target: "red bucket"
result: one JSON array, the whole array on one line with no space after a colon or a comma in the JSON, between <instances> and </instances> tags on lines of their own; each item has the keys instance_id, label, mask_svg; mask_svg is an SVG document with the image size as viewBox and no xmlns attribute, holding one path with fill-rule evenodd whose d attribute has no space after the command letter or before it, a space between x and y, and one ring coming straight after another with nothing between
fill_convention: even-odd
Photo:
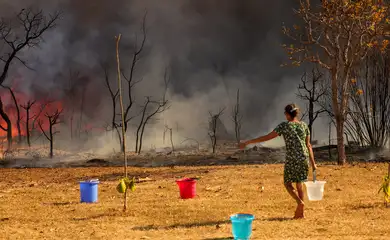
<instances>
[{"instance_id":1,"label":"red bucket","mask_svg":"<svg viewBox=\"0 0 390 240\"><path fill-rule=\"evenodd\" d=\"M180 195L182 199L187 199L194 198L196 195L196 179L186 178L185 179L177 180L176 183L178 184L180 192Z\"/></svg>"}]
</instances>

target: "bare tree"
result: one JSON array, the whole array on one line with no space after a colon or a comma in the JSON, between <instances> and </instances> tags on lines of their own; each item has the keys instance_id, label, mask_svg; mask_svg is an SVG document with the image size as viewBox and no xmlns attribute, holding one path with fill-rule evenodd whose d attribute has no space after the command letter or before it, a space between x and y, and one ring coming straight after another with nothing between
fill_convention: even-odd
<instances>
[{"instance_id":1,"label":"bare tree","mask_svg":"<svg viewBox=\"0 0 390 240\"><path fill-rule=\"evenodd\" d=\"M376 148L381 148L387 143L390 130L390 99L390 68L388 67L389 57L388 53L385 54L377 52L369 56L364 61L365 65L356 71L354 71L354 76L349 82L349 97L345 120L345 137L349 144L367 145ZM334 116L331 103L331 94L329 90L324 97L322 104L327 112L333 124L335 124Z\"/></svg>"},{"instance_id":2,"label":"bare tree","mask_svg":"<svg viewBox=\"0 0 390 240\"><path fill-rule=\"evenodd\" d=\"M164 99L160 101L152 101L150 97L146 97L145 104L143 105L141 117L139 124L136 131L136 143L135 152L139 154L141 153L143 137L145 130L146 126L148 123L155 115L163 112L169 108L168 103L168 101ZM154 110L150 111L149 112L149 108L154 108Z\"/></svg>"},{"instance_id":3,"label":"bare tree","mask_svg":"<svg viewBox=\"0 0 390 240\"><path fill-rule=\"evenodd\" d=\"M308 125L310 132L310 139L313 140L313 124L320 114L326 112L326 110L322 108L320 104L318 104L323 96L326 94L326 90L323 84L322 80L323 74L314 66L309 77L306 71L301 78L301 82L298 87L298 91L297 96L301 99L307 102L306 111L308 118Z\"/></svg>"},{"instance_id":4,"label":"bare tree","mask_svg":"<svg viewBox=\"0 0 390 240\"><path fill-rule=\"evenodd\" d=\"M19 145L22 141L21 123L21 118L20 109L18 103L18 101L15 94L13 89L11 87L2 85L4 86L1 86L9 91L13 102L15 106L16 114L17 120L16 118L16 123L18 134L18 143Z\"/></svg>"},{"instance_id":5,"label":"bare tree","mask_svg":"<svg viewBox=\"0 0 390 240\"><path fill-rule=\"evenodd\" d=\"M10 119L4 110L3 101L2 103L1 96L0 97L0 115L4 120L6 124L6 127L0 125L0 128L4 131L6 131L7 135L7 151L10 150L12 143L12 127Z\"/></svg>"},{"instance_id":6,"label":"bare tree","mask_svg":"<svg viewBox=\"0 0 390 240\"><path fill-rule=\"evenodd\" d=\"M112 111L111 124L111 129L117 128L116 127L116 113L118 97L119 93L119 89L118 88L114 89L113 88L110 84L109 75L109 70L107 64L101 65L104 72L104 77L105 83L109 91L111 99L112 109L113 113Z\"/></svg>"},{"instance_id":7,"label":"bare tree","mask_svg":"<svg viewBox=\"0 0 390 240\"><path fill-rule=\"evenodd\" d=\"M0 39L4 44L0 56L0 63L3 63L0 67L0 84L2 87L6 79L11 66L16 61L18 61L28 68L27 63L18 56L21 51L30 48L37 46L41 43L43 34L48 30L55 27L56 23L60 16L59 12L46 16L42 10L36 11L29 9L22 9L16 16L17 23L21 26L15 26L11 25L10 21L6 19L0 19ZM0 100L0 113L7 125L7 127L2 128L7 130L7 134L8 148L10 148L12 144L12 129L11 122L7 114L4 110L4 108L1 97ZM18 30L23 29L21 33Z\"/></svg>"},{"instance_id":8,"label":"bare tree","mask_svg":"<svg viewBox=\"0 0 390 240\"><path fill-rule=\"evenodd\" d=\"M209 132L208 132L211 142L212 148L212 152L214 155L216 151L217 141L217 137L218 123L220 119L220 117L223 113L225 109L226 108L222 108L215 114L209 111L210 117Z\"/></svg>"},{"instance_id":9,"label":"bare tree","mask_svg":"<svg viewBox=\"0 0 390 240\"><path fill-rule=\"evenodd\" d=\"M240 108L240 100L239 89L237 89L236 98L236 102L233 108L232 113L232 118L234 125L235 132L235 136L237 144L241 143L240 142L240 136L242 124L242 120L243 116L241 115Z\"/></svg>"},{"instance_id":10,"label":"bare tree","mask_svg":"<svg viewBox=\"0 0 390 240\"><path fill-rule=\"evenodd\" d=\"M54 135L58 133L58 131L55 131L54 126L60 123L60 121L59 117L61 116L62 110L63 109L59 110L58 109L53 113L52 114L46 113L45 116L47 117L49 125L49 131L47 134L43 127L42 123L43 124L41 120L38 120L38 124L42 132L47 139L50 143L50 158L53 158Z\"/></svg>"},{"instance_id":11,"label":"bare tree","mask_svg":"<svg viewBox=\"0 0 390 240\"><path fill-rule=\"evenodd\" d=\"M117 108L119 92L119 88L113 88L110 83L109 70L108 64L101 64L101 66L104 72L104 77L105 83L110 95L112 107L112 113L111 122L109 126L109 130L116 130L121 148L123 150L122 138L120 129L121 124L117 124L116 120L117 112Z\"/></svg>"},{"instance_id":12,"label":"bare tree","mask_svg":"<svg viewBox=\"0 0 390 240\"><path fill-rule=\"evenodd\" d=\"M168 130L169 132L170 140L172 152L173 154L174 150L173 135L173 128L171 128L167 125L165 125L164 132L164 138L165 140L165 135Z\"/></svg>"},{"instance_id":13,"label":"bare tree","mask_svg":"<svg viewBox=\"0 0 390 240\"><path fill-rule=\"evenodd\" d=\"M41 131L37 129L39 128L38 123L39 120L47 106L52 102L48 101L47 102L41 103L39 109L38 113L34 114L32 117L31 129L30 131L33 136L37 131Z\"/></svg>"},{"instance_id":14,"label":"bare tree","mask_svg":"<svg viewBox=\"0 0 390 240\"><path fill-rule=\"evenodd\" d=\"M145 102L145 103L142 108L140 121L136 131L136 143L135 152L139 154L141 153L143 136L145 131L145 128L149 121L157 114L159 114L165 111L170 107L168 104L168 100L166 99L166 95L168 88L170 80L170 76L168 70L168 68L166 68L164 74L164 91L162 99L158 101L155 101L151 100L151 97L146 97ZM150 111L149 108L150 108L154 109Z\"/></svg>"},{"instance_id":15,"label":"bare tree","mask_svg":"<svg viewBox=\"0 0 390 240\"><path fill-rule=\"evenodd\" d=\"M129 115L134 104L134 102L133 89L136 84L142 81L142 78L138 80L135 80L135 74L136 68L141 56L141 54L144 49L145 43L147 38L146 27L146 22L147 12L145 12L142 22L142 38L141 43L138 43L138 37L136 36L134 45L133 49L132 58L130 62L130 67L129 72L130 73L126 74L122 70L122 74L127 83L128 103L128 104L125 110L125 127L124 125L125 131L127 131L129 122L135 117Z\"/></svg>"},{"instance_id":16,"label":"bare tree","mask_svg":"<svg viewBox=\"0 0 390 240\"><path fill-rule=\"evenodd\" d=\"M361 68L357 73L357 77L352 79L350 82L350 101L348 107L348 116L346 120L346 129L355 142L358 142L362 145L368 145L374 148L383 148L387 142L390 132L390 58L389 53L383 54L377 53L368 57L365 62L365 67Z\"/></svg>"},{"instance_id":17,"label":"bare tree","mask_svg":"<svg viewBox=\"0 0 390 240\"><path fill-rule=\"evenodd\" d=\"M30 127L30 120L31 120L35 117L30 115L31 113L30 111L33 106L34 105L36 101L31 101L29 100L26 104L22 105L20 105L26 112L25 128L26 134L26 138L28 146L31 147L31 143L30 136L31 132Z\"/></svg>"},{"instance_id":18,"label":"bare tree","mask_svg":"<svg viewBox=\"0 0 390 240\"><path fill-rule=\"evenodd\" d=\"M200 144L198 140L193 138L186 138L180 143L182 144L187 141L192 141L196 143L197 145L197 150L199 153L200 149Z\"/></svg>"},{"instance_id":19,"label":"bare tree","mask_svg":"<svg viewBox=\"0 0 390 240\"><path fill-rule=\"evenodd\" d=\"M138 39L138 34L136 34L134 45L132 49L130 64L127 74L123 67L120 67L121 75L125 81L126 88L127 92L127 99L127 104L124 108L124 123L117 120L118 115L118 105L119 89L118 87L114 87L110 84L109 71L109 66L106 64L101 64L104 74L104 78L105 84L108 89L110 95L112 107L112 115L109 130L115 130L118 136L122 152L124 148L122 140L121 129L119 129L123 127L126 133L128 129L129 123L131 120L138 116L138 114L134 115L130 115L134 106L135 101L134 96L134 88L136 84L142 81L142 79L134 79L137 77L135 76L137 65L141 58L141 54L144 49L147 37L146 30L146 22L147 12L145 12L142 21L142 38L140 42ZM138 145L136 148L138 149Z\"/></svg>"}]
</instances>

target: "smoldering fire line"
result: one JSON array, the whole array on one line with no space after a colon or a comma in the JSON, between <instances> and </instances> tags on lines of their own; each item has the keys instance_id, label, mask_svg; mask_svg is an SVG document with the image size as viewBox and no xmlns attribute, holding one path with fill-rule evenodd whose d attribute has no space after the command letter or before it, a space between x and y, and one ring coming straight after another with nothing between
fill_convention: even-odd
<instances>
[{"instance_id":1,"label":"smoldering fire line","mask_svg":"<svg viewBox=\"0 0 390 240\"><path fill-rule=\"evenodd\" d=\"M300 81L297 77L298 69L281 69L280 65L285 57L280 45L284 40L281 31L281 23L291 20L293 3L277 0L271 2L230 0L201 1L189 0L148 1L134 0L130 1L118 0L114 3L101 0L95 1L57 0L58 1L0 1L1 9L0 14L5 17L10 17L21 9L31 7L43 10L46 14L60 9L63 15L54 29L47 32L39 48L27 49L20 55L34 71L28 69L20 64L14 64L6 82L11 85L15 76L21 77L21 82L19 90L33 99L52 97L62 101L67 114L73 116L72 124L83 124L95 128L101 128L110 121L111 107L110 96L104 81L105 77L102 65L107 66L109 82L115 85L115 35L122 33L121 52L123 74L128 74L132 57L132 49L142 38L142 20L146 11L146 42L135 69L134 78L142 81L134 88L135 116L144 102L145 96L152 96L156 99L160 98L163 92L164 70L169 66L170 78L168 93L171 107L154 122L146 134L151 144L160 140L164 125L179 126L181 138L192 137L199 139L207 138L207 124L210 111L215 111L222 107L229 109L220 117L231 132L230 110L237 88L241 93L241 105L245 121L243 132L247 134L269 130L270 116L274 116L275 101L294 101L289 94L293 91L287 81ZM137 131L136 119L129 127L131 132ZM70 121L64 125L69 129Z\"/></svg>"}]
</instances>

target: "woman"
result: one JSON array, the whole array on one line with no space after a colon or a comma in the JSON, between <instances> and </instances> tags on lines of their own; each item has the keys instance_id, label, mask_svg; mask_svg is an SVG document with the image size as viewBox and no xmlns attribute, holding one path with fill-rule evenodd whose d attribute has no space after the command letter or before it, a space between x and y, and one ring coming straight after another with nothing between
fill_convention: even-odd
<instances>
[{"instance_id":1,"label":"woman","mask_svg":"<svg viewBox=\"0 0 390 240\"><path fill-rule=\"evenodd\" d=\"M298 120L299 108L294 104L290 104L285 107L285 112L284 112L287 122L280 123L272 132L267 135L263 136L241 143L239 147L244 148L249 144L264 142L275 138L279 136L283 136L286 144L286 160L284 170L284 183L287 190L297 203L297 207L294 218L304 218L304 201L303 182L307 181L309 168L308 163L308 157L314 171L317 169L310 141L310 133L307 124ZM293 183L296 183L296 187L297 191L293 188Z\"/></svg>"}]
</instances>

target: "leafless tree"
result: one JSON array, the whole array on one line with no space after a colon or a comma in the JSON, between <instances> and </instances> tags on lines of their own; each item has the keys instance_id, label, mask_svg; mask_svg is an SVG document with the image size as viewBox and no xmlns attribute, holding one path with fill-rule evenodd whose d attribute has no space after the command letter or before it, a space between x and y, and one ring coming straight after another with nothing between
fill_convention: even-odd
<instances>
[{"instance_id":1,"label":"leafless tree","mask_svg":"<svg viewBox=\"0 0 390 240\"><path fill-rule=\"evenodd\" d=\"M9 150L11 149L12 141L12 127L10 119L6 113L4 109L3 103L1 100L1 95L0 98L0 115L4 120L6 124L6 127L1 125L0 126L0 127L2 130L7 132L7 150Z\"/></svg>"},{"instance_id":2,"label":"leafless tree","mask_svg":"<svg viewBox=\"0 0 390 240\"><path fill-rule=\"evenodd\" d=\"M240 142L240 136L242 124L242 121L243 117L240 111L240 100L239 89L237 89L236 98L236 102L233 108L232 113L232 118L234 125L235 132L235 136L237 144L241 143Z\"/></svg>"},{"instance_id":3,"label":"leafless tree","mask_svg":"<svg viewBox=\"0 0 390 240\"><path fill-rule=\"evenodd\" d=\"M326 110L322 108L320 102L322 97L326 94L326 89L323 83L323 74L317 67L313 67L309 77L306 71L301 78L301 81L298 87L298 91L297 96L301 99L306 101L306 111L308 119L308 125L310 132L310 139L314 140L313 139L313 124L320 114L326 112Z\"/></svg>"},{"instance_id":4,"label":"leafless tree","mask_svg":"<svg viewBox=\"0 0 390 240\"><path fill-rule=\"evenodd\" d=\"M210 126L209 131L208 133L211 141L212 149L212 153L215 154L216 150L217 142L217 138L218 120L220 120L220 117L223 113L225 109L226 108L222 108L215 114L209 111L210 117Z\"/></svg>"},{"instance_id":5,"label":"leafless tree","mask_svg":"<svg viewBox=\"0 0 390 240\"><path fill-rule=\"evenodd\" d=\"M390 101L390 78L389 57L388 53L384 54L378 52L367 57L364 62L364 66L354 72L354 76L349 82L349 98L346 112L345 123L345 136L348 143L357 143L361 145L367 145L376 148L381 148L387 143L390 132ZM335 124L334 116L332 109L330 91L328 90L324 97L323 106L326 110L333 124Z\"/></svg>"},{"instance_id":6,"label":"leafless tree","mask_svg":"<svg viewBox=\"0 0 390 240\"><path fill-rule=\"evenodd\" d=\"M29 68L24 60L19 57L19 53L26 49L38 46L42 41L43 34L48 30L56 26L56 23L60 16L59 12L46 16L42 10L36 11L32 9L22 9L16 16L17 23L21 26L13 26L8 19L0 19L0 41L4 43L0 55L0 63L3 63L0 67L0 84L2 87L6 79L12 64L17 61ZM4 108L1 97L0 99L0 114L6 123L8 127L2 127L3 131L5 128L7 132L8 149L12 144L12 129L11 122L7 114L4 110ZM21 33L18 30L23 29Z\"/></svg>"},{"instance_id":7,"label":"leafless tree","mask_svg":"<svg viewBox=\"0 0 390 240\"><path fill-rule=\"evenodd\" d=\"M112 108L112 113L111 122L108 129L112 131L115 130L117 134L121 148L122 149L123 149L121 132L120 128L121 124L118 124L116 119L117 113L117 108L119 92L119 88L118 87L114 88L110 83L109 69L108 64L101 64L104 74L104 78L105 84L109 92L111 100Z\"/></svg>"},{"instance_id":8,"label":"leafless tree","mask_svg":"<svg viewBox=\"0 0 390 240\"><path fill-rule=\"evenodd\" d=\"M17 116L16 123L18 134L18 143L19 145L22 141L21 123L21 118L20 109L18 103L18 99L17 99L14 91L11 87L2 85L2 87L8 90L10 94L15 107L16 113L16 118Z\"/></svg>"},{"instance_id":9,"label":"leafless tree","mask_svg":"<svg viewBox=\"0 0 390 240\"><path fill-rule=\"evenodd\" d=\"M200 145L199 141L193 138L186 138L180 143L182 144L187 141L192 141L196 142L197 146L197 150L199 153L200 149Z\"/></svg>"},{"instance_id":10,"label":"leafless tree","mask_svg":"<svg viewBox=\"0 0 390 240\"><path fill-rule=\"evenodd\" d=\"M45 102L40 104L40 106L38 112L32 116L31 130L29 131L32 133L36 132L38 129L36 128L39 128L37 123L46 108L51 102L52 101L47 101Z\"/></svg>"},{"instance_id":11,"label":"leafless tree","mask_svg":"<svg viewBox=\"0 0 390 240\"><path fill-rule=\"evenodd\" d=\"M350 99L348 107L348 116L346 122L346 128L348 135L352 137L355 142L358 142L362 145L368 145L374 148L381 148L385 146L388 141L390 130L390 57L389 53L384 54L378 53L368 57L365 62L365 66L358 71L355 78L350 81Z\"/></svg>"},{"instance_id":12,"label":"leafless tree","mask_svg":"<svg viewBox=\"0 0 390 240\"><path fill-rule=\"evenodd\" d=\"M164 140L165 138L166 131L167 132L169 131L170 140L172 152L173 154L174 150L173 135L173 128L171 128L167 125L165 125L164 132Z\"/></svg>"},{"instance_id":13,"label":"leafless tree","mask_svg":"<svg viewBox=\"0 0 390 240\"><path fill-rule=\"evenodd\" d=\"M118 88L114 89L113 88L110 83L108 64L103 64L101 65L104 72L104 77L105 83L109 91L111 99L112 109L113 113L112 111L111 124L111 129L114 129L116 126L116 117L117 101L119 93L119 89Z\"/></svg>"},{"instance_id":14,"label":"leafless tree","mask_svg":"<svg viewBox=\"0 0 390 240\"><path fill-rule=\"evenodd\" d=\"M62 113L62 109L60 110L57 109L54 113L46 113L45 116L47 117L49 125L49 131L47 134L43 127L42 123L43 124L41 120L38 120L38 124L42 132L47 139L50 143L50 158L53 158L53 153L54 139L54 135L58 133L58 131L55 131L54 126L60 123L60 121L59 117L60 117Z\"/></svg>"},{"instance_id":15,"label":"leafless tree","mask_svg":"<svg viewBox=\"0 0 390 240\"><path fill-rule=\"evenodd\" d=\"M26 138L28 146L31 147L31 143L30 136L31 132L30 125L30 120L31 120L35 117L30 115L31 113L30 111L33 106L36 102L37 101L33 101L29 100L26 104L22 105L20 105L26 112L25 128L26 134Z\"/></svg>"},{"instance_id":16,"label":"leafless tree","mask_svg":"<svg viewBox=\"0 0 390 240\"><path fill-rule=\"evenodd\" d=\"M128 74L126 74L122 69L122 74L125 80L126 80L127 86L128 100L127 98L128 103L125 110L125 124L124 129L125 127L125 132L127 132L129 122L135 117L130 115L131 110L134 105L134 102L133 89L136 84L142 81L142 78L138 80L135 79L135 73L137 65L141 57L141 54L144 49L147 37L146 26L146 22L147 12L145 12L142 22L142 38L140 44L138 41L138 36L136 35L135 41L133 49L132 58L130 62L130 65Z\"/></svg>"},{"instance_id":17,"label":"leafless tree","mask_svg":"<svg viewBox=\"0 0 390 240\"><path fill-rule=\"evenodd\" d=\"M151 119L157 114L164 112L169 107L168 105L168 101L166 100L157 101L153 101L152 102L151 97L146 97L145 104L143 105L141 117L139 124L136 131L136 145L135 149L136 153L141 154L143 136L145 131L146 126ZM150 108L154 108L154 109L150 111Z\"/></svg>"},{"instance_id":18,"label":"leafless tree","mask_svg":"<svg viewBox=\"0 0 390 240\"><path fill-rule=\"evenodd\" d=\"M145 128L149 121L157 114L159 114L165 111L170 107L166 98L166 94L168 89L168 87L170 80L170 76L168 70L168 68L165 69L164 78L164 91L162 99L158 101L152 101L150 96L146 97L145 102L142 108L141 113L141 118L138 126L136 132L136 143L135 152L139 154L141 153L143 136L145 131Z\"/></svg>"},{"instance_id":19,"label":"leafless tree","mask_svg":"<svg viewBox=\"0 0 390 240\"><path fill-rule=\"evenodd\" d=\"M135 103L134 94L134 88L136 84L142 81L142 79L134 79L137 77L135 75L138 63L141 58L141 53L143 52L147 37L146 28L146 22L147 12L145 12L142 21L142 39L139 41L137 33L136 35L131 55L130 65L127 70L123 67L120 68L121 75L125 81L125 87L127 91L127 97L126 101L127 105L124 106L124 126L117 118L119 114L118 111L119 103L118 105L119 92L119 88L111 86L109 73L110 69L107 63L101 64L104 74L104 78L105 84L108 89L110 95L112 107L112 115L109 130L115 130L118 136L120 145L123 152L123 147L121 129L123 126L126 134L129 124L131 120L138 116L138 114L132 115L131 113ZM136 148L138 149L138 145Z\"/></svg>"}]
</instances>

